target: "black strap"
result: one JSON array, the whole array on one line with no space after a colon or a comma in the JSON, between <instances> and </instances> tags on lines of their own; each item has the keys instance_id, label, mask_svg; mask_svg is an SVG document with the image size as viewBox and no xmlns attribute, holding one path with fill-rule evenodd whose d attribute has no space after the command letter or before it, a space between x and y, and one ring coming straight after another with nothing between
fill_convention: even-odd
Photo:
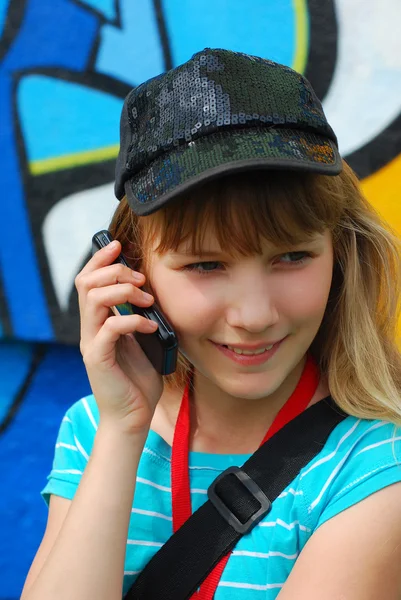
<instances>
[{"instance_id":1,"label":"black strap","mask_svg":"<svg viewBox=\"0 0 401 600\"><path fill-rule=\"evenodd\" d=\"M125 600L184 600L189 599L219 560L235 547L239 539L270 511L271 504L299 473L322 449L330 433L347 415L336 406L332 397L328 396L305 411L284 426L251 456L241 468L227 469L212 483L208 491L209 500L196 511L151 559L125 596Z\"/></svg>"}]
</instances>

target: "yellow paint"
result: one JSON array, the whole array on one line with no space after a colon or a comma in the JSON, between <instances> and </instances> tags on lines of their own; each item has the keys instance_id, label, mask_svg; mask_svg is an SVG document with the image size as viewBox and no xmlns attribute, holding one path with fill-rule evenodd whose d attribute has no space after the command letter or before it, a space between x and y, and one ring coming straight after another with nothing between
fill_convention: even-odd
<instances>
[{"instance_id":1,"label":"yellow paint","mask_svg":"<svg viewBox=\"0 0 401 600\"><path fill-rule=\"evenodd\" d=\"M369 201L375 208L386 222L401 236L401 153L385 166L381 169L365 179L361 183L362 190ZM398 338L397 342L399 350L401 351L401 319L398 325Z\"/></svg>"},{"instance_id":2,"label":"yellow paint","mask_svg":"<svg viewBox=\"0 0 401 600\"><path fill-rule=\"evenodd\" d=\"M90 163L94 163L116 158L119 150L119 144L109 146L93 150L74 153L69 154L47 159L32 161L29 164L29 169L32 175L38 175L78 166Z\"/></svg>"},{"instance_id":3,"label":"yellow paint","mask_svg":"<svg viewBox=\"0 0 401 600\"><path fill-rule=\"evenodd\" d=\"M362 190L367 198L385 220L401 235L401 153L381 169L363 180L361 183Z\"/></svg>"},{"instance_id":4,"label":"yellow paint","mask_svg":"<svg viewBox=\"0 0 401 600\"><path fill-rule=\"evenodd\" d=\"M300 73L304 73L306 66L308 52L309 38L309 20L306 0L293 0L293 6L295 18L295 45L294 58L292 66L293 69Z\"/></svg>"}]
</instances>

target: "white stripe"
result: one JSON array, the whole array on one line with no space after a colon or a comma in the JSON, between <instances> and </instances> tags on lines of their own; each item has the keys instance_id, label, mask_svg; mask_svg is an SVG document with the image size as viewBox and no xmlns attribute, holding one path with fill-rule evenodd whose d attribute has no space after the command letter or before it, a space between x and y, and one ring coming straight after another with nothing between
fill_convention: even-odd
<instances>
[{"instance_id":1,"label":"white stripe","mask_svg":"<svg viewBox=\"0 0 401 600\"><path fill-rule=\"evenodd\" d=\"M171 458L168 457L162 454L155 452L146 446L145 445L143 452L147 454L149 454L157 458L160 458L166 461L171 463ZM223 470L215 467L205 466L189 466L190 471L191 470L208 470L213 471L220 472Z\"/></svg>"},{"instance_id":2,"label":"white stripe","mask_svg":"<svg viewBox=\"0 0 401 600\"><path fill-rule=\"evenodd\" d=\"M393 437L377 443L367 446L363 449L358 452L358 453L354 455L357 456L362 453L373 448L392 442L399 441L401 440L401 436L399 437Z\"/></svg>"},{"instance_id":3,"label":"white stripe","mask_svg":"<svg viewBox=\"0 0 401 600\"><path fill-rule=\"evenodd\" d=\"M352 487L364 479L377 472L384 469L393 467L395 466L394 462L389 464L383 465L369 472L349 483L336 494L333 497L333 499L339 496L346 490Z\"/></svg>"},{"instance_id":4,"label":"white stripe","mask_svg":"<svg viewBox=\"0 0 401 600\"><path fill-rule=\"evenodd\" d=\"M163 486L141 477L136 477L136 481L143 484L151 486L162 491L169 492L171 493L171 487ZM190 492L192 493L207 494L207 489L191 488Z\"/></svg>"},{"instance_id":5,"label":"white stripe","mask_svg":"<svg viewBox=\"0 0 401 600\"><path fill-rule=\"evenodd\" d=\"M233 551L232 554L234 556L246 556L260 558L268 558L278 556L290 560L294 560L298 557L299 553L296 553L292 555L288 555L280 552L271 551L266 553L261 552L245 551Z\"/></svg>"},{"instance_id":6,"label":"white stripe","mask_svg":"<svg viewBox=\"0 0 401 600\"><path fill-rule=\"evenodd\" d=\"M89 457L87 453L75 435L74 436L74 440L79 451L82 455L88 462L89 458Z\"/></svg>"},{"instance_id":7,"label":"white stripe","mask_svg":"<svg viewBox=\"0 0 401 600\"><path fill-rule=\"evenodd\" d=\"M78 452L78 448L75 446L61 442L57 443L56 442L55 448L63 447L74 451Z\"/></svg>"},{"instance_id":8,"label":"white stripe","mask_svg":"<svg viewBox=\"0 0 401 600\"><path fill-rule=\"evenodd\" d=\"M283 583L260 585L255 584L241 583L225 581L220 581L218 586L227 587L247 589L251 589L261 591L266 591L269 589L273 589L282 588L284 584Z\"/></svg>"},{"instance_id":9,"label":"white stripe","mask_svg":"<svg viewBox=\"0 0 401 600\"><path fill-rule=\"evenodd\" d=\"M63 470L53 469L51 473L62 473L77 474L82 475L83 473L82 471L73 469L69 469Z\"/></svg>"},{"instance_id":10,"label":"white stripe","mask_svg":"<svg viewBox=\"0 0 401 600\"><path fill-rule=\"evenodd\" d=\"M64 416L62 420L62 422L65 422L72 423L71 419L67 416Z\"/></svg>"},{"instance_id":11,"label":"white stripe","mask_svg":"<svg viewBox=\"0 0 401 600\"><path fill-rule=\"evenodd\" d=\"M143 452L154 456L157 458L160 458L170 463L171 463L171 458L160 453L156 452L145 446ZM189 470L200 470L211 471L220 473L223 469L215 467L207 466L189 466ZM199 493L204 493L203 491Z\"/></svg>"},{"instance_id":12,"label":"white stripe","mask_svg":"<svg viewBox=\"0 0 401 600\"><path fill-rule=\"evenodd\" d=\"M162 491L169 492L171 493L171 489L170 487L162 486L151 481L143 478L141 477L137 477L136 480L137 482L142 483L146 485L149 485L153 487Z\"/></svg>"},{"instance_id":13,"label":"white stripe","mask_svg":"<svg viewBox=\"0 0 401 600\"><path fill-rule=\"evenodd\" d=\"M281 493L276 499L278 499L286 496L289 494L293 494L294 496L303 495L304 493L302 490L298 491L296 491L292 488L288 489L290 490Z\"/></svg>"},{"instance_id":14,"label":"white stripe","mask_svg":"<svg viewBox=\"0 0 401 600\"><path fill-rule=\"evenodd\" d=\"M142 571L124 571L124 576L135 575L140 573Z\"/></svg>"},{"instance_id":15,"label":"white stripe","mask_svg":"<svg viewBox=\"0 0 401 600\"><path fill-rule=\"evenodd\" d=\"M313 509L317 506L331 482L346 461L348 457L354 448L362 438L370 432L383 426L388 424L385 422L379 422L368 429L360 436L356 440L342 459L336 466L331 473L325 483L319 494L311 504L308 508L308 512L311 513Z\"/></svg>"},{"instance_id":16,"label":"white stripe","mask_svg":"<svg viewBox=\"0 0 401 600\"><path fill-rule=\"evenodd\" d=\"M95 430L96 432L97 430L97 425L91 410L88 404L87 399L85 396L82 400L84 407L89 419L91 422Z\"/></svg>"},{"instance_id":17,"label":"white stripe","mask_svg":"<svg viewBox=\"0 0 401 600\"><path fill-rule=\"evenodd\" d=\"M358 425L362 421L359 419L344 435L340 440L334 451L329 454L321 459L315 462L308 470L304 471L300 477L302 479L311 471L322 464L326 463L333 458L336 454L338 450L343 443L354 431Z\"/></svg>"},{"instance_id":18,"label":"white stripe","mask_svg":"<svg viewBox=\"0 0 401 600\"><path fill-rule=\"evenodd\" d=\"M170 521L172 521L172 517L170 517L161 513L146 510L142 509L137 509L133 508L131 512L134 513L155 517L163 519Z\"/></svg>"},{"instance_id":19,"label":"white stripe","mask_svg":"<svg viewBox=\"0 0 401 600\"><path fill-rule=\"evenodd\" d=\"M262 527L274 527L277 525L281 526L287 529L288 530L295 529L293 528L298 527L303 531L309 532L312 530L311 529L305 526L301 525L299 521L295 521L291 523L287 523L281 520L282 519L278 519L274 522L266 521L261 521L258 525Z\"/></svg>"},{"instance_id":20,"label":"white stripe","mask_svg":"<svg viewBox=\"0 0 401 600\"><path fill-rule=\"evenodd\" d=\"M222 469L216 468L217 467L201 466L189 466L189 469L192 470L206 470L218 472L222 472Z\"/></svg>"},{"instance_id":21,"label":"white stripe","mask_svg":"<svg viewBox=\"0 0 401 600\"><path fill-rule=\"evenodd\" d=\"M168 457L161 454L155 452L146 446L145 446L143 450L143 452L154 456L157 458L161 458L166 461L171 462L171 459Z\"/></svg>"},{"instance_id":22,"label":"white stripe","mask_svg":"<svg viewBox=\"0 0 401 600\"><path fill-rule=\"evenodd\" d=\"M149 541L139 540L127 540L127 543L131 545L151 546L152 547L161 547L165 544L161 543Z\"/></svg>"}]
</instances>

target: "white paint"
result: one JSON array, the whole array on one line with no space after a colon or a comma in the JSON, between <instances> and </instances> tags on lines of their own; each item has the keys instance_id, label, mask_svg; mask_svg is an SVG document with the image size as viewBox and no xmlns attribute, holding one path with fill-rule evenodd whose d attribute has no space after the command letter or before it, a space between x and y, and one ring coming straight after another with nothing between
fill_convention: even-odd
<instances>
[{"instance_id":1,"label":"white paint","mask_svg":"<svg viewBox=\"0 0 401 600\"><path fill-rule=\"evenodd\" d=\"M335 4L338 24L338 52L337 63L329 91L323 101L324 111L339 140L340 152L344 157L367 144L383 131L401 112L401 7L401 0L336 0Z\"/></svg>"},{"instance_id":2,"label":"white paint","mask_svg":"<svg viewBox=\"0 0 401 600\"><path fill-rule=\"evenodd\" d=\"M118 202L114 196L113 183L109 183L104 185L73 194L62 199L48 213L43 225L43 239L51 276L58 302L62 311L66 311L71 291L74 285L74 280L91 248L91 240L94 233L102 229L107 229Z\"/></svg>"}]
</instances>

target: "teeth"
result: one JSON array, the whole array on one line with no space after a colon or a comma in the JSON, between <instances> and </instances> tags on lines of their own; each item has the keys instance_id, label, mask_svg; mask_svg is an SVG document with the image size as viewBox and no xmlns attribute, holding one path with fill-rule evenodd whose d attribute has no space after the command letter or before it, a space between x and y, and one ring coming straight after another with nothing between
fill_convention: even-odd
<instances>
[{"instance_id":1,"label":"teeth","mask_svg":"<svg viewBox=\"0 0 401 600\"><path fill-rule=\"evenodd\" d=\"M269 350L274 346L272 345L270 346L269 346L253 352L251 351L242 350L234 348L235 347L227 346L230 350L231 350L238 354L243 355L241 354L248 355L257 355L261 354L267 350Z\"/></svg>"}]
</instances>

